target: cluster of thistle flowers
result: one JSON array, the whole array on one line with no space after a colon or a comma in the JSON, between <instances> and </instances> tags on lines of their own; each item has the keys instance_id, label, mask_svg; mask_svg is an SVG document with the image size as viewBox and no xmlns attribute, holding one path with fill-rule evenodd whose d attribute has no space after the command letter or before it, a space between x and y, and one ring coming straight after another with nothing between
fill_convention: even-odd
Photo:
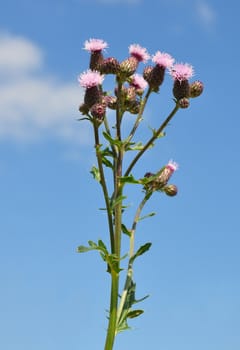
<instances>
[{"instance_id":1,"label":"cluster of thistle flowers","mask_svg":"<svg viewBox=\"0 0 240 350\"><path fill-rule=\"evenodd\" d=\"M193 68L190 64L174 63L174 59L170 54L158 51L152 57L153 65L146 66L142 75L135 73L140 62L146 63L151 58L146 49L137 44L133 44L129 46L129 57L121 62L113 57L104 58L103 52L108 46L106 42L100 39L91 39L85 42L84 49L91 53L90 60L89 69L79 76L79 83L85 90L84 102L79 109L83 115L90 115L100 123L103 121L106 113L106 108L117 109L118 96L121 96L121 109L129 112L133 114L138 114L140 110L140 98L148 85L151 91L158 92L160 87L163 82L166 69L168 70L174 81L173 88L173 94L180 108L187 108L189 105L189 98L197 97L203 92L203 85L200 81L196 81L190 84L189 80L193 75ZM128 83L128 86L122 85L121 95L115 87L115 96L110 96L103 91L102 84L106 74L115 74L117 82Z\"/></svg>"},{"instance_id":2,"label":"cluster of thistle flowers","mask_svg":"<svg viewBox=\"0 0 240 350\"><path fill-rule=\"evenodd\" d=\"M90 60L89 69L81 74L78 79L80 84L85 90L84 101L79 108L80 112L99 125L103 122L105 117L107 108L114 109L121 108L122 112L127 111L133 114L139 114L141 105L141 98L147 86L151 92L158 92L160 87L163 83L166 70L168 71L173 79L173 95L177 104L181 108L187 108L189 105L189 99L201 95L203 88L203 83L197 80L190 84L189 80L194 74L193 68L190 64L184 63L175 63L174 59L170 54L158 51L151 57L148 53L146 49L137 44L133 44L129 46L129 57L120 62L115 58L111 57L104 58L103 51L109 46L106 42L100 39L90 39L85 42L84 49L90 52ZM159 176L149 173L144 176L150 180L145 186L146 190L151 191L160 190L171 196L177 195L177 189L175 185L166 185L172 174L177 168L176 163L170 161L158 174ZM116 86L113 97L103 90L103 85L104 77L109 74L116 75L116 81L121 85L121 92ZM146 63L151 58L153 65L148 65L144 68L142 76L136 72L140 62Z\"/></svg>"}]
</instances>

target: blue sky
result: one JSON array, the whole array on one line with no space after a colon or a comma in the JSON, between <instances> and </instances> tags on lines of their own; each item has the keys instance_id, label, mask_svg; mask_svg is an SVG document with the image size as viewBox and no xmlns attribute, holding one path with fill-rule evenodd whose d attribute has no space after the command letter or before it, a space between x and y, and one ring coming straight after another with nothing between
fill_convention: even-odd
<instances>
[{"instance_id":1,"label":"blue sky","mask_svg":"<svg viewBox=\"0 0 240 350\"><path fill-rule=\"evenodd\" d=\"M127 57L129 44L136 43L146 47L152 55L158 50L169 52L179 62L190 62L195 68L195 78L204 81L205 87L203 95L192 102L189 109L180 111L167 130L167 134L136 168L136 175L141 176L147 171L156 171L172 158L181 165L172 180L180 187L178 196L170 198L156 194L147 206L146 211L156 211L157 215L140 223L137 235L137 245L150 240L153 244L150 252L136 262L135 279L137 283L137 297L152 295L141 305L145 310L145 314L132 322L133 331L120 334L116 342L116 350L130 349L193 350L240 350L240 301L239 258L240 234L239 214L240 126L238 111L240 70L239 65L239 5L237 1L183 0L128 0L124 1L104 0L41 0L11 0L1 3L0 20L0 238L1 245L0 264L0 348L6 350L56 350L103 349L105 334L109 279L104 266L97 254L78 255L75 251L78 245L101 238L106 241L106 226L104 213L97 209L103 205L100 190L89 174L89 169L95 163L91 130L87 124L76 121L83 94L77 82L77 76L87 68L89 55L82 49L85 40L92 37L105 39L109 46L106 54L122 60ZM167 76L161 93L151 98L139 135L140 139L149 131L149 126L157 127L160 119L172 108L171 79ZM140 194L130 190L129 201L134 209Z\"/></svg>"}]
</instances>

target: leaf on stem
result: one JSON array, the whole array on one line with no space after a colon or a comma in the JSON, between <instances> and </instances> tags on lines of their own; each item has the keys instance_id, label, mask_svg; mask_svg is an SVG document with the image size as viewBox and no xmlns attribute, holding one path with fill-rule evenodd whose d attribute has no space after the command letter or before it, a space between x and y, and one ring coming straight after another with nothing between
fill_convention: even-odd
<instances>
[{"instance_id":1,"label":"leaf on stem","mask_svg":"<svg viewBox=\"0 0 240 350\"><path fill-rule=\"evenodd\" d=\"M112 145L116 145L116 146L120 147L122 146L122 142L119 140L112 138L107 132L103 131L103 135L106 140Z\"/></svg>"},{"instance_id":2,"label":"leaf on stem","mask_svg":"<svg viewBox=\"0 0 240 350\"><path fill-rule=\"evenodd\" d=\"M141 255L142 255L149 250L152 244L152 243L149 242L145 244L140 247L137 251L131 258L129 261L130 264L132 264L137 257Z\"/></svg>"},{"instance_id":3,"label":"leaf on stem","mask_svg":"<svg viewBox=\"0 0 240 350\"><path fill-rule=\"evenodd\" d=\"M93 176L93 178L99 182L101 181L101 178L99 169L95 166L93 166L90 172Z\"/></svg>"},{"instance_id":4,"label":"leaf on stem","mask_svg":"<svg viewBox=\"0 0 240 350\"><path fill-rule=\"evenodd\" d=\"M143 149L144 148L144 144L143 146L142 142L136 142L138 143L132 142L127 144L126 143L126 147L125 150L128 151L139 151Z\"/></svg>"},{"instance_id":5,"label":"leaf on stem","mask_svg":"<svg viewBox=\"0 0 240 350\"><path fill-rule=\"evenodd\" d=\"M120 182L123 183L137 184L141 184L141 182L140 181L135 179L133 176L134 175L130 175L128 176L124 176L120 178Z\"/></svg>"},{"instance_id":6,"label":"leaf on stem","mask_svg":"<svg viewBox=\"0 0 240 350\"><path fill-rule=\"evenodd\" d=\"M124 224L120 225L122 226L122 232L128 236L131 237L132 233L131 230L127 229L127 228Z\"/></svg>"}]
</instances>

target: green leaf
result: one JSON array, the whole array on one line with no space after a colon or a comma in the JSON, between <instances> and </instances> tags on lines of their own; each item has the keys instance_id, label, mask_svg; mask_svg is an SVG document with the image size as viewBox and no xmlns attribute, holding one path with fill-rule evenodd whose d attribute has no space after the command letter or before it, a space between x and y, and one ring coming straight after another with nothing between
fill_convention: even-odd
<instances>
[{"instance_id":1,"label":"green leaf","mask_svg":"<svg viewBox=\"0 0 240 350\"><path fill-rule=\"evenodd\" d=\"M136 142L138 143L133 142L132 143L128 143L126 146L126 151L135 151L142 150L144 147L145 146L141 143L143 142Z\"/></svg>"},{"instance_id":2,"label":"green leaf","mask_svg":"<svg viewBox=\"0 0 240 350\"><path fill-rule=\"evenodd\" d=\"M122 141L114 139L106 132L104 130L103 134L104 138L112 145L117 145L115 146L121 147L122 145Z\"/></svg>"},{"instance_id":3,"label":"green leaf","mask_svg":"<svg viewBox=\"0 0 240 350\"><path fill-rule=\"evenodd\" d=\"M140 181L135 179L133 176L134 175L129 175L131 176L124 176L120 178L120 182L123 183L138 184L142 183Z\"/></svg>"},{"instance_id":4,"label":"green leaf","mask_svg":"<svg viewBox=\"0 0 240 350\"><path fill-rule=\"evenodd\" d=\"M154 137L160 138L165 136L167 134L164 132L159 133L161 134L157 134L157 130L155 128L151 128L150 126L150 128L152 132Z\"/></svg>"},{"instance_id":5,"label":"green leaf","mask_svg":"<svg viewBox=\"0 0 240 350\"><path fill-rule=\"evenodd\" d=\"M87 252L93 250L93 248L84 246L80 245L82 246L78 246L77 248L77 252L79 253L82 253Z\"/></svg>"},{"instance_id":6,"label":"green leaf","mask_svg":"<svg viewBox=\"0 0 240 350\"><path fill-rule=\"evenodd\" d=\"M149 250L152 244L152 243L149 242L145 244L140 247L137 251L131 258L129 262L130 263L132 264L135 259L139 256L144 254L145 252Z\"/></svg>"},{"instance_id":7,"label":"green leaf","mask_svg":"<svg viewBox=\"0 0 240 350\"><path fill-rule=\"evenodd\" d=\"M157 214L154 212L152 212L139 218L138 221L144 220L145 219L149 217L151 217Z\"/></svg>"},{"instance_id":8,"label":"green leaf","mask_svg":"<svg viewBox=\"0 0 240 350\"><path fill-rule=\"evenodd\" d=\"M127 317L128 318L134 318L139 316L144 313L144 311L139 309L137 310L133 310L128 312Z\"/></svg>"},{"instance_id":9,"label":"green leaf","mask_svg":"<svg viewBox=\"0 0 240 350\"><path fill-rule=\"evenodd\" d=\"M130 229L129 231L126 226L123 224L121 225L122 231L123 233L130 237L131 237L132 234Z\"/></svg>"},{"instance_id":10,"label":"green leaf","mask_svg":"<svg viewBox=\"0 0 240 350\"><path fill-rule=\"evenodd\" d=\"M99 170L97 167L93 166L90 172L93 176L93 178L99 182L100 182L101 178Z\"/></svg>"},{"instance_id":11,"label":"green leaf","mask_svg":"<svg viewBox=\"0 0 240 350\"><path fill-rule=\"evenodd\" d=\"M116 205L117 205L125 199L128 197L121 195L123 196L118 196L116 199L112 200L113 201L110 203L112 211Z\"/></svg>"},{"instance_id":12,"label":"green leaf","mask_svg":"<svg viewBox=\"0 0 240 350\"><path fill-rule=\"evenodd\" d=\"M112 162L111 164L111 160L110 162L106 157L102 156L102 161L105 166L110 168L113 169L114 168Z\"/></svg>"}]
</instances>

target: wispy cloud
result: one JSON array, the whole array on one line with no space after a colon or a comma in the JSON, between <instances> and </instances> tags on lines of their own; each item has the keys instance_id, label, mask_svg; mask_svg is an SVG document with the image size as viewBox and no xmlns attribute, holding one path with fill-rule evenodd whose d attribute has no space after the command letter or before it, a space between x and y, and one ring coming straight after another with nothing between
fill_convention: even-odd
<instances>
[{"instance_id":1,"label":"wispy cloud","mask_svg":"<svg viewBox=\"0 0 240 350\"><path fill-rule=\"evenodd\" d=\"M88 142L89 131L84 130L80 136L80 132L85 126L78 127L79 125L76 121L78 114L78 106L81 102L83 98L83 92L76 82L63 82L57 77L44 74L44 53L38 46L28 39L7 34L1 34L0 39L0 139L22 141L34 141L47 135L58 137L68 140L74 141L78 140L82 143Z\"/></svg>"},{"instance_id":2,"label":"wispy cloud","mask_svg":"<svg viewBox=\"0 0 240 350\"><path fill-rule=\"evenodd\" d=\"M204 26L209 28L216 24L217 14L215 10L207 1L198 1L196 4L196 10L198 18Z\"/></svg>"}]
</instances>

